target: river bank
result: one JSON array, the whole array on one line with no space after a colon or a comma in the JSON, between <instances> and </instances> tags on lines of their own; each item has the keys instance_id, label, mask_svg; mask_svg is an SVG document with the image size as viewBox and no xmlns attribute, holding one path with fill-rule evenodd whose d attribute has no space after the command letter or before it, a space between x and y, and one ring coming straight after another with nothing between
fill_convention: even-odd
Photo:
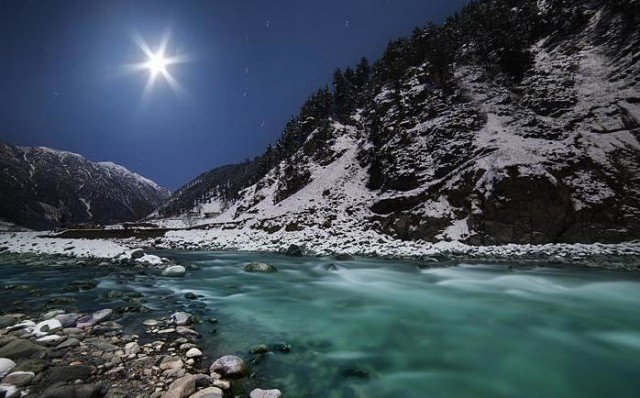
<instances>
[{"instance_id":1,"label":"river bank","mask_svg":"<svg viewBox=\"0 0 640 398\"><path fill-rule=\"evenodd\" d=\"M640 240L615 244L567 244L479 246L472 246L453 241L433 243L396 240L370 231L361 236L334 236L323 231L313 234L290 232L271 234L261 231L213 230L172 230L159 237L98 239L61 238L50 232L22 232L0 233L0 252L45 254L81 258L92 258L115 262L125 260L131 256L132 251L143 248L147 251L172 249L196 251L209 250L241 251L263 253L288 253L292 255L317 256L335 256L339 255L394 259L411 259L427 266L442 265L463 262L511 263L515 262L525 264L630 271L640 271ZM139 264L162 265L158 256L149 255L134 261Z\"/></svg>"},{"instance_id":2,"label":"river bank","mask_svg":"<svg viewBox=\"0 0 640 398\"><path fill-rule=\"evenodd\" d=\"M99 259L76 259L60 255L11 254L4 252L0 257L3 279L0 285L0 378L0 393L5 398L28 396L48 398L84 397L219 398L252 393L251 397L277 397L279 393L255 391L248 379L250 368L245 359L235 356L217 357L216 352L206 350L198 343L203 334L215 334L219 326L217 319L203 316L203 304L195 294L175 295L166 290L142 289L158 278L171 279L159 272L158 266L135 263L135 258L130 259L132 267L124 267L119 263L104 262Z\"/></svg>"}]
</instances>

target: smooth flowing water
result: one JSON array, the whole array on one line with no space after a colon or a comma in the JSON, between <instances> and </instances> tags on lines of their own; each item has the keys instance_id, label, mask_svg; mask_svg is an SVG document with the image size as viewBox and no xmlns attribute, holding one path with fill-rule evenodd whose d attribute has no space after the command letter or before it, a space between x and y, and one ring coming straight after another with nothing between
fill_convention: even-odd
<instances>
[{"instance_id":1,"label":"smooth flowing water","mask_svg":"<svg viewBox=\"0 0 640 398\"><path fill-rule=\"evenodd\" d=\"M182 308L204 317L218 318L217 334L204 333L201 345L213 355L238 354L251 361L256 386L282 389L287 397L635 397L640 396L640 279L634 274L597 271L551 269L541 267L511 270L506 266L458 264L454 267L422 269L411 262L368 259L340 261L330 258L298 258L250 253L184 252L158 252L183 264L199 265L200 270L189 272L185 279L95 274L99 290L132 289L145 294L144 304L156 309L157 314ZM39 269L36 277L19 267L4 266L7 283L15 283L65 286L59 278L77 278L73 271L56 268ZM278 267L278 273L264 274L244 272L244 264L258 260ZM260 343L277 349L265 355L253 355L248 352ZM83 305L89 305L96 290L81 292ZM195 302L182 298L187 291L203 296ZM291 346L288 354L277 350L282 342ZM7 299L6 289L0 299Z\"/></svg>"}]
</instances>

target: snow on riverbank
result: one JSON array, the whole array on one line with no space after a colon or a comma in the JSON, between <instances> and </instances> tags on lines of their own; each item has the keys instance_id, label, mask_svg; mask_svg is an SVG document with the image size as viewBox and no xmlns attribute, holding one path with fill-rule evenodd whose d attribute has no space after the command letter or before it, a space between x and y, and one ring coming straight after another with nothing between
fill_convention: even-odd
<instances>
[{"instance_id":1,"label":"snow on riverbank","mask_svg":"<svg viewBox=\"0 0 640 398\"><path fill-rule=\"evenodd\" d=\"M124 254L131 253L129 248L113 241L98 239L93 240L85 239L72 239L50 238L46 237L47 232L17 232L13 233L0 233L0 248L7 248L4 250L15 253L31 253L53 255L64 255L72 257L112 259Z\"/></svg>"},{"instance_id":2,"label":"snow on riverbank","mask_svg":"<svg viewBox=\"0 0 640 398\"><path fill-rule=\"evenodd\" d=\"M290 245L301 246L307 255L318 255L322 256L340 254L381 257L412 258L435 261L445 259L449 256L457 258L522 261L532 259L541 259L556 263L583 264L603 268L640 270L640 261L634 261L630 264L613 263L604 257L613 256L640 259L640 241L611 244L557 244L535 245L470 246L456 241L432 243L420 241L414 242L397 240L371 230L354 232L330 230L320 228L301 231L268 233L264 231L245 228L241 229L180 230L168 231L164 237L141 241L133 238L116 240L102 239L64 239L47 237L47 233L33 232L0 233L0 251L20 253L52 254L86 258L117 259L132 257L133 248L146 246L161 249L213 250L228 250L266 252L285 252ZM145 254L135 261L151 265L159 265L164 262L157 256Z\"/></svg>"},{"instance_id":3,"label":"snow on riverbank","mask_svg":"<svg viewBox=\"0 0 640 398\"><path fill-rule=\"evenodd\" d=\"M283 252L292 244L304 247L308 255L321 255L346 254L368 256L417 258L447 255L493 258L513 258L533 256L553 257L557 262L565 258L577 261L586 256L602 255L607 256L640 256L640 241L628 242L617 244L565 244L521 245L513 244L497 246L471 246L456 241L431 243L422 241L413 242L397 240L370 230L355 233L346 231L340 232L319 228L295 232L280 231L270 234L263 230L243 229L181 230L169 231L161 241L164 246L192 249L210 249L275 252Z\"/></svg>"}]
</instances>

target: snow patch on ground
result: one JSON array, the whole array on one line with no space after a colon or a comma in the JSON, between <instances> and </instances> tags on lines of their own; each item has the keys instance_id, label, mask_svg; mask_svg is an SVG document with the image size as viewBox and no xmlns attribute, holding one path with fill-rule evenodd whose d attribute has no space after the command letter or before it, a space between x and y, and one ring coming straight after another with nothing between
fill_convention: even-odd
<instances>
[{"instance_id":1,"label":"snow patch on ground","mask_svg":"<svg viewBox=\"0 0 640 398\"><path fill-rule=\"evenodd\" d=\"M113 241L98 239L93 240L85 239L70 239L52 238L46 237L48 233L38 232L17 232L13 233L0 233L0 246L5 247L7 251L15 253L32 253L50 255L54 254L59 255L64 255L72 257L111 259L130 252L129 248Z\"/></svg>"}]
</instances>

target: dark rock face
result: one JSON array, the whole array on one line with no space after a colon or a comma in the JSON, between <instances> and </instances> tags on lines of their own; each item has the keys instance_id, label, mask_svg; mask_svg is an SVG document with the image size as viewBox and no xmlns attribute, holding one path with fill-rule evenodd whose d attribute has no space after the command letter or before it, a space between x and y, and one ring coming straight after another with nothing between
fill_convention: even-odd
<instances>
[{"instance_id":1,"label":"dark rock face","mask_svg":"<svg viewBox=\"0 0 640 398\"><path fill-rule=\"evenodd\" d=\"M637 0L594 1L562 0L489 0L471 3L443 26L416 30L411 38L393 41L381 59L370 68L366 62L334 76L334 92L319 91L308 99L297 117L287 124L279 141L258 158L244 164L215 169L182 188L159 213L163 216L197 215L229 229L247 226L271 233L305 234L306 229L329 229L336 234L372 230L404 240L460 240L471 244L611 242L640 239L640 28L640 4ZM215 207L220 214L207 213L206 206Z\"/></svg>"},{"instance_id":2,"label":"dark rock face","mask_svg":"<svg viewBox=\"0 0 640 398\"><path fill-rule=\"evenodd\" d=\"M22 359L37 358L48 353L50 350L42 346L30 342L26 340L14 340L0 348L0 357L15 360Z\"/></svg>"},{"instance_id":3,"label":"dark rock face","mask_svg":"<svg viewBox=\"0 0 640 398\"><path fill-rule=\"evenodd\" d=\"M168 197L169 192L152 182L122 167L109 162L93 163L76 154L44 148L29 148L0 143L0 219L34 229L44 229L83 223L99 224L139 220L149 214Z\"/></svg>"},{"instance_id":4,"label":"dark rock face","mask_svg":"<svg viewBox=\"0 0 640 398\"><path fill-rule=\"evenodd\" d=\"M75 385L53 386L44 391L40 398L97 398L105 395L99 387L91 384L81 384L79 385Z\"/></svg>"},{"instance_id":5,"label":"dark rock face","mask_svg":"<svg viewBox=\"0 0 640 398\"><path fill-rule=\"evenodd\" d=\"M47 376L51 380L56 382L61 381L66 381L85 380L91 376L93 372L93 368L91 366L83 365L74 365L72 366L58 366L52 367L49 371Z\"/></svg>"}]
</instances>

